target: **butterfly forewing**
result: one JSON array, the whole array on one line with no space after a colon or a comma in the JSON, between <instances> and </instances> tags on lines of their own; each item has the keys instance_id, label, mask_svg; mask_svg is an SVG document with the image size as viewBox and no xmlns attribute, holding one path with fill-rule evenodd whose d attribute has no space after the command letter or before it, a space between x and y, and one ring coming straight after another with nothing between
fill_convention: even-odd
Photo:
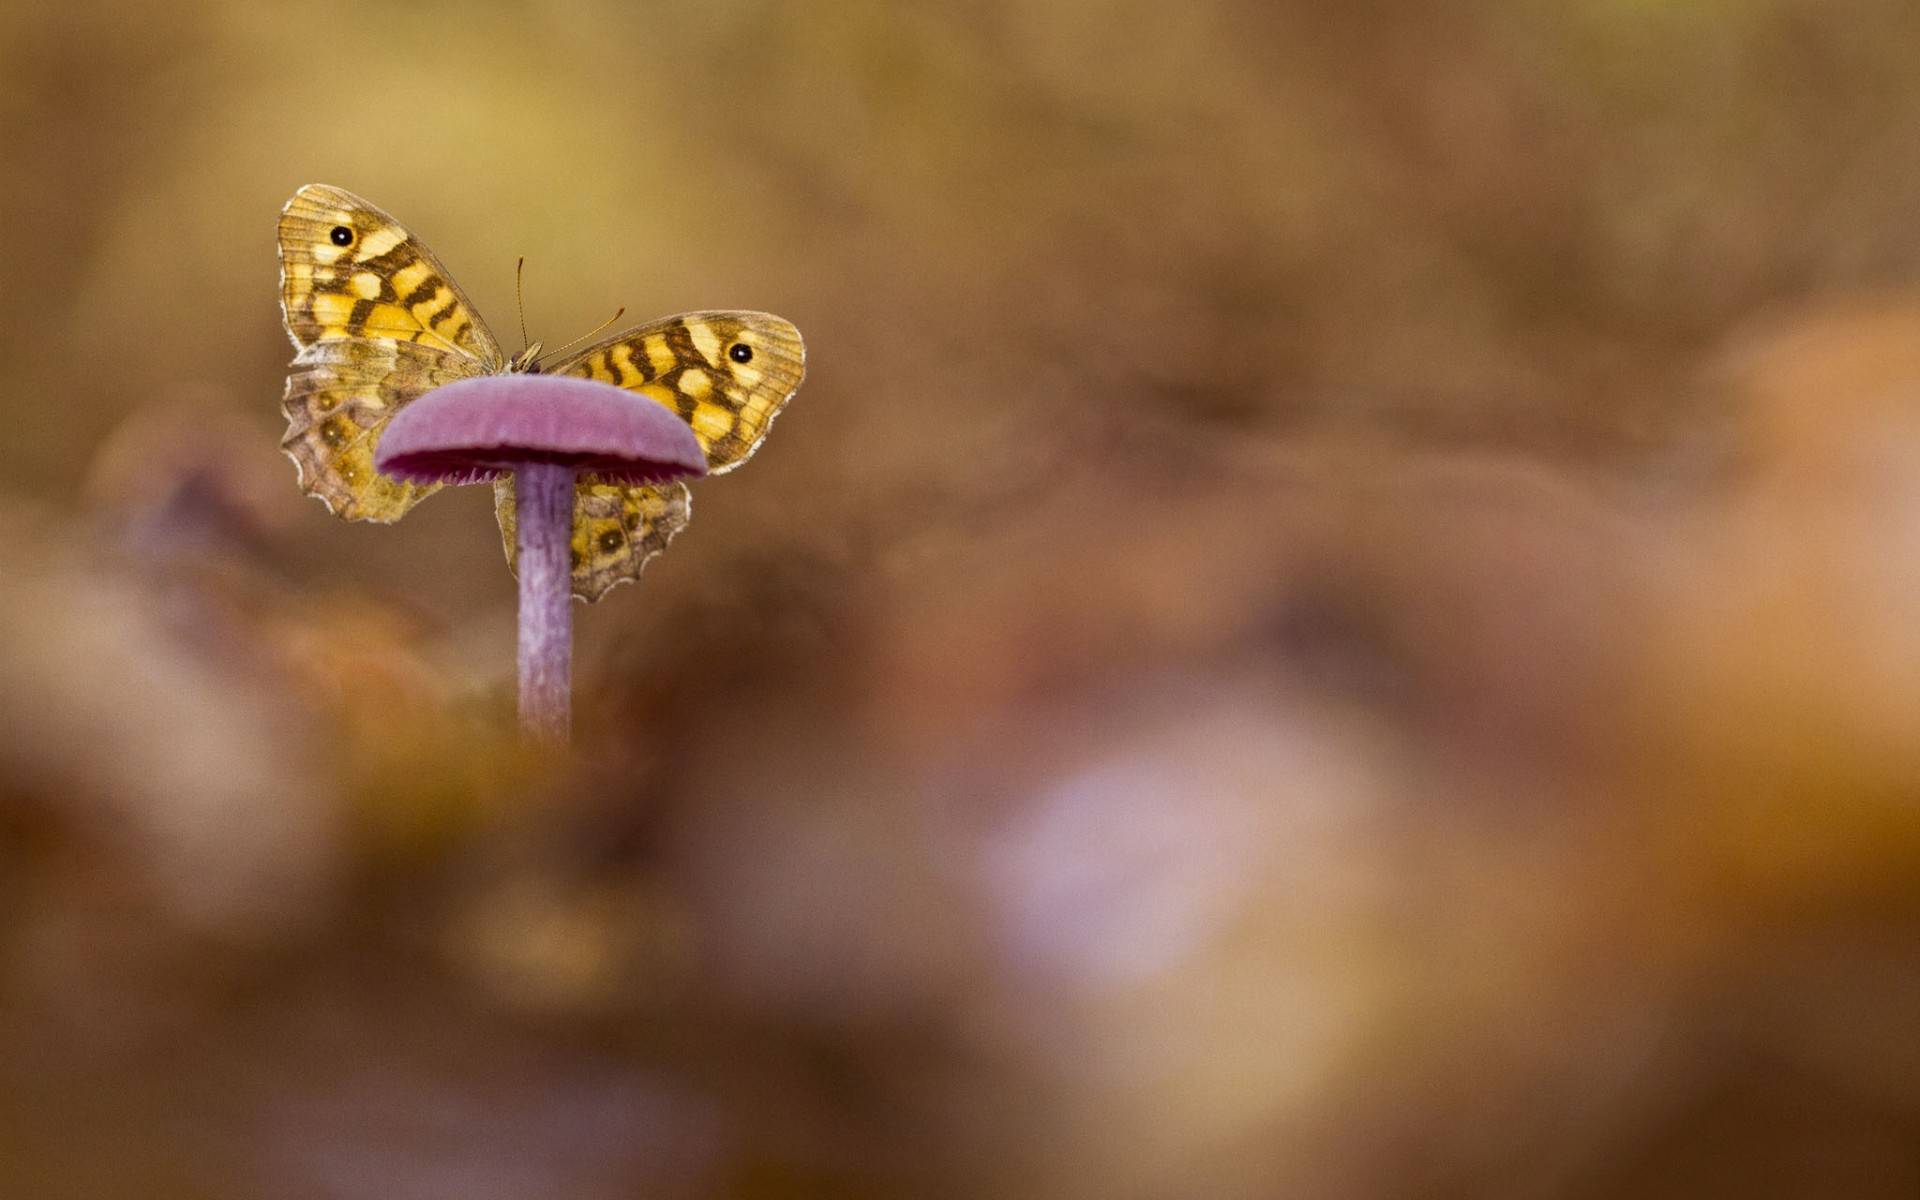
<instances>
[{"instance_id":1,"label":"butterfly forewing","mask_svg":"<svg viewBox=\"0 0 1920 1200\"><path fill-rule=\"evenodd\" d=\"M645 395L673 410L688 422L706 453L710 473L719 474L744 462L760 444L776 416L798 388L804 374L804 345L794 325L772 314L742 311L716 311L678 315L635 328L593 345L548 368L551 373L593 378Z\"/></svg>"},{"instance_id":2,"label":"butterfly forewing","mask_svg":"<svg viewBox=\"0 0 1920 1200\"><path fill-rule=\"evenodd\" d=\"M387 213L360 197L328 185L309 185L297 191L282 211L278 232L282 266L282 296L287 330L298 348L325 341L374 339L416 342L473 358L479 371L501 371L506 362L495 339L469 301L431 252Z\"/></svg>"},{"instance_id":3,"label":"butterfly forewing","mask_svg":"<svg viewBox=\"0 0 1920 1200\"><path fill-rule=\"evenodd\" d=\"M577 482L570 551L573 593L588 601L596 601L615 585L637 579L648 561L662 551L690 518L690 496L684 484L628 485L605 482L589 474ZM496 513L510 567L517 574L517 504L512 478L495 482Z\"/></svg>"}]
</instances>

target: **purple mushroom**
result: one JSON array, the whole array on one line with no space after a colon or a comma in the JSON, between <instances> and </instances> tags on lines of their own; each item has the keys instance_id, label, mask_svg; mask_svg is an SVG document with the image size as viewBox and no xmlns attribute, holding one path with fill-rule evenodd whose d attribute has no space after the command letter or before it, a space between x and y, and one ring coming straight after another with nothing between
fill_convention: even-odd
<instances>
[{"instance_id":1,"label":"purple mushroom","mask_svg":"<svg viewBox=\"0 0 1920 1200\"><path fill-rule=\"evenodd\" d=\"M381 473L418 482L474 483L514 475L518 510L519 635L519 710L523 731L534 737L564 741L570 725L571 591L570 547L577 476L585 472L620 483L653 483L706 473L706 457L690 426L664 405L611 385L581 378L512 373L460 380L429 392L397 412L380 440L375 462Z\"/></svg>"}]
</instances>

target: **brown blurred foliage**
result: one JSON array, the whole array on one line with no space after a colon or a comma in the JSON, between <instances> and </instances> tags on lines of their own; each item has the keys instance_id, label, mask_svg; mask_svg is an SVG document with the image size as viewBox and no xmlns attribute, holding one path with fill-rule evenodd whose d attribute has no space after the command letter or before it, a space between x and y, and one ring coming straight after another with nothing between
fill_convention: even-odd
<instances>
[{"instance_id":1,"label":"brown blurred foliage","mask_svg":"<svg viewBox=\"0 0 1920 1200\"><path fill-rule=\"evenodd\" d=\"M1870 1197L1920 1196L1920 158L1920 9L1888 0L1134 3L338 4L321 9L173 0L0 12L0 404L0 1196L71 1197ZM450 492L391 528L342 525L300 495L277 448L282 367L271 228L280 203L311 180L355 188L409 221L510 339L513 260L527 254L528 325L551 345L605 317L735 305L780 311L808 335L810 379L750 468L696 488L697 520L644 580L580 614L576 753L532 756L511 739L512 593L485 497Z\"/></svg>"}]
</instances>

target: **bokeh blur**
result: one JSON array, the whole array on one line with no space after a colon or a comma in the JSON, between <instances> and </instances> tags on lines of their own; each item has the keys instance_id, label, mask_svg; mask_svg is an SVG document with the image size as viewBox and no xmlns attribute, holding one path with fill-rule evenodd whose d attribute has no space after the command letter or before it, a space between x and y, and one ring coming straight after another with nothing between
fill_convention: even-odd
<instances>
[{"instance_id":1,"label":"bokeh blur","mask_svg":"<svg viewBox=\"0 0 1920 1200\"><path fill-rule=\"evenodd\" d=\"M82 2L0 8L0 1198L565 1198L1920 1197L1920 9L1902 0L1468 0L1105 0L336 3ZM410 223L515 349L514 260L526 255L526 322L550 346L607 318L726 306L779 311L808 336L810 378L752 464L696 487L693 525L639 582L578 613L575 753L531 755L512 737L513 597L485 489L450 490L391 527L339 523L299 492L279 445L284 364L272 230L281 203L308 181L353 188Z\"/></svg>"}]
</instances>

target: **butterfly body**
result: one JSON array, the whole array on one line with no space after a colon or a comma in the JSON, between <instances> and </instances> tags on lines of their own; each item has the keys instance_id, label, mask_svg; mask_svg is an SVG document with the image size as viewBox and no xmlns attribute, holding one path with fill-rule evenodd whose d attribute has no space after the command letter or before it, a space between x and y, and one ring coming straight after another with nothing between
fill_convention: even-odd
<instances>
[{"instance_id":1,"label":"butterfly body","mask_svg":"<svg viewBox=\"0 0 1920 1200\"><path fill-rule=\"evenodd\" d=\"M281 445L298 467L300 485L343 519L393 522L440 485L417 485L381 476L372 465L379 438L394 413L428 390L464 378L512 371L596 378L669 407L687 421L707 453L710 474L732 469L752 454L804 375L804 345L792 324L764 312L720 311L683 314L624 330L551 364L540 364L540 343L507 356L468 299L430 251L390 215L344 189L309 184L288 200L279 221L283 318L296 348L283 403L290 425ZM691 500L684 485L629 486L584 476L577 483L573 545L574 594L590 601L633 577L688 521ZM510 563L515 557L513 481L496 483L496 510Z\"/></svg>"}]
</instances>

